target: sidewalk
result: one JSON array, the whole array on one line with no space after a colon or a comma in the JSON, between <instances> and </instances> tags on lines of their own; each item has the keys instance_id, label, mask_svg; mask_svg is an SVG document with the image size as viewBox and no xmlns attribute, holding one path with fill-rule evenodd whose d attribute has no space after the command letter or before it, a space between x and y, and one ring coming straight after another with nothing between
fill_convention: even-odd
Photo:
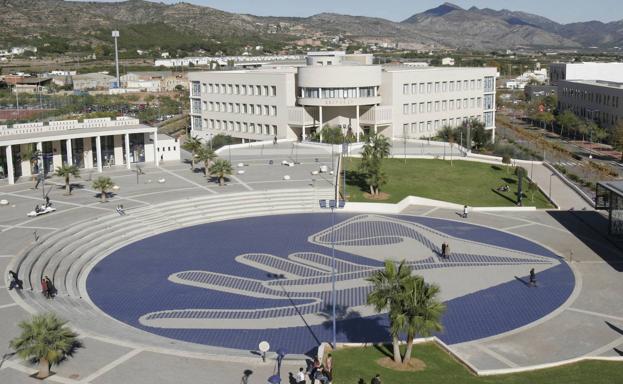
<instances>
[{"instance_id":1,"label":"sidewalk","mask_svg":"<svg viewBox=\"0 0 623 384\"><path fill-rule=\"evenodd\" d=\"M546 195L550 195L550 179L551 181L551 197L559 206L561 210L568 210L572 208L576 210L580 210L584 209L591 210L593 209L588 203L562 180L548 168L541 164L535 162L532 170L533 174L532 177L534 182L536 182ZM531 171L531 166L525 166L529 175Z\"/></svg>"}]
</instances>

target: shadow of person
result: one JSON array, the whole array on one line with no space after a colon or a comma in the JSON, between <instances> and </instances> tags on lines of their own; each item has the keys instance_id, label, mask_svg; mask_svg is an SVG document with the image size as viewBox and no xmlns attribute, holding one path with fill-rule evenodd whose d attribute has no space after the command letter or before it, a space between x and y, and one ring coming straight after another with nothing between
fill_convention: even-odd
<instances>
[{"instance_id":1,"label":"shadow of person","mask_svg":"<svg viewBox=\"0 0 623 384\"><path fill-rule=\"evenodd\" d=\"M359 384L365 384L365 382L363 378L359 378L358 382L356 383Z\"/></svg>"},{"instance_id":2,"label":"shadow of person","mask_svg":"<svg viewBox=\"0 0 623 384\"><path fill-rule=\"evenodd\" d=\"M530 287L530 283L525 280L517 276L514 276L514 278L524 284L525 286Z\"/></svg>"},{"instance_id":3,"label":"shadow of person","mask_svg":"<svg viewBox=\"0 0 623 384\"><path fill-rule=\"evenodd\" d=\"M241 380L241 384L248 384L249 377L254 373L252 372L254 371L247 369L243 371L243 375Z\"/></svg>"},{"instance_id":4,"label":"shadow of person","mask_svg":"<svg viewBox=\"0 0 623 384\"><path fill-rule=\"evenodd\" d=\"M288 372L288 378L289 376L288 380L289 384L297 384L297 382L292 372Z\"/></svg>"}]
</instances>

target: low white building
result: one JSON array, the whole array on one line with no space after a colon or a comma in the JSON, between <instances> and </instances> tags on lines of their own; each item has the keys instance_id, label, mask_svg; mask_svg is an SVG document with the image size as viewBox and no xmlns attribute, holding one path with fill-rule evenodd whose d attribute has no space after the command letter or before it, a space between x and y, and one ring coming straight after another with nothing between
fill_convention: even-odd
<instances>
[{"instance_id":1,"label":"low white building","mask_svg":"<svg viewBox=\"0 0 623 384\"><path fill-rule=\"evenodd\" d=\"M180 147L180 143L178 139L169 136L164 134L158 134L157 141L156 155L160 162L176 161L180 161L181 156ZM153 134L149 137L153 140Z\"/></svg>"},{"instance_id":2,"label":"low white building","mask_svg":"<svg viewBox=\"0 0 623 384\"><path fill-rule=\"evenodd\" d=\"M442 58L441 63L444 66L454 66L455 64L455 59L450 57L444 57L446 58Z\"/></svg>"},{"instance_id":3,"label":"low white building","mask_svg":"<svg viewBox=\"0 0 623 384\"><path fill-rule=\"evenodd\" d=\"M0 166L9 183L13 184L17 178L30 176L32 172L30 159L25 158L21 155L36 149L42 153L36 168L42 168L45 173L52 172L63 164L73 164L85 169L95 169L100 172L106 167L117 166L126 166L129 170L132 163L150 163L158 165L161 155L166 154L166 160L179 159L179 145L172 151L168 150L169 144L162 152L158 139L163 136L157 135L157 128L140 124L137 118L119 117L114 120L109 118L87 119L81 122L74 120L52 121L48 123L41 122L0 126ZM171 142L171 138L165 138L166 142Z\"/></svg>"},{"instance_id":4,"label":"low white building","mask_svg":"<svg viewBox=\"0 0 623 384\"><path fill-rule=\"evenodd\" d=\"M617 62L608 62L604 63L598 62L587 62L585 63L554 63L550 64L550 73L549 77L551 85L557 85L559 81L566 80L572 81L577 80L598 80L623 83L623 63Z\"/></svg>"},{"instance_id":5,"label":"low white building","mask_svg":"<svg viewBox=\"0 0 623 384\"><path fill-rule=\"evenodd\" d=\"M359 139L365 133L379 133L392 138L420 138L433 137L444 125L457 126L471 119L481 119L493 138L495 134L495 80L497 73L496 68L412 67L401 65L370 65L371 57L322 52L309 55L305 66L278 66L253 70L201 72L189 72L191 109L191 123L193 134L207 139L210 135L222 134L249 140L269 140L275 137L279 139L306 140L312 132L320 132L324 126L337 126L350 131Z\"/></svg>"}]
</instances>

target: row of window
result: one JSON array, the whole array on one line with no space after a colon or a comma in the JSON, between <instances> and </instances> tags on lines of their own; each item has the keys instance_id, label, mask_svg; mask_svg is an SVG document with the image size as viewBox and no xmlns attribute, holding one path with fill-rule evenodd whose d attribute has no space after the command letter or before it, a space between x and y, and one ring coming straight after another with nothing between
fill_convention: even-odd
<instances>
[{"instance_id":1,"label":"row of window","mask_svg":"<svg viewBox=\"0 0 623 384\"><path fill-rule=\"evenodd\" d=\"M584 107L577 105L561 102L560 101L559 110L570 110L578 116L582 118L589 119L593 120L599 123L606 125L613 126L617 124L619 120L619 115L611 113L605 111L601 111Z\"/></svg>"},{"instance_id":2,"label":"row of window","mask_svg":"<svg viewBox=\"0 0 623 384\"><path fill-rule=\"evenodd\" d=\"M277 126L275 125L264 124L235 121L226 121L210 119L204 119L204 125L209 129L226 131L233 132L251 133L258 134L276 136L277 134Z\"/></svg>"},{"instance_id":3,"label":"row of window","mask_svg":"<svg viewBox=\"0 0 623 384\"><path fill-rule=\"evenodd\" d=\"M220 94L237 95L260 96L264 96L275 97L277 94L277 87L273 85L258 85L236 84L224 84L202 83L201 88L203 94Z\"/></svg>"},{"instance_id":4,"label":"row of window","mask_svg":"<svg viewBox=\"0 0 623 384\"><path fill-rule=\"evenodd\" d=\"M453 127L462 125L473 119L477 119L481 121L484 117L484 122L486 127L493 127L493 112L489 112L481 116L467 116L447 119L423 121L408 123L403 124L403 134L410 135L435 132L443 127L447 125Z\"/></svg>"},{"instance_id":5,"label":"row of window","mask_svg":"<svg viewBox=\"0 0 623 384\"><path fill-rule=\"evenodd\" d=\"M403 104L403 115L411 114L436 112L449 110L451 111L455 109L458 110L470 108L482 108L482 97L470 98L451 100L434 101L434 102L407 103ZM486 102L485 109L493 109L493 100L492 95L488 95Z\"/></svg>"},{"instance_id":6,"label":"row of window","mask_svg":"<svg viewBox=\"0 0 623 384\"><path fill-rule=\"evenodd\" d=\"M218 112L228 113L245 114L265 116L277 116L277 106L273 105L246 104L242 103L210 102L203 101L203 110Z\"/></svg>"},{"instance_id":7,"label":"row of window","mask_svg":"<svg viewBox=\"0 0 623 384\"><path fill-rule=\"evenodd\" d=\"M567 97L575 99L602 105L609 107L619 108L619 96L610 95L594 92L590 92L586 90L579 89L566 87L562 87L560 91L561 95Z\"/></svg>"},{"instance_id":8,"label":"row of window","mask_svg":"<svg viewBox=\"0 0 623 384\"><path fill-rule=\"evenodd\" d=\"M473 90L480 90L483 86L483 79L473 79L471 80L465 80L433 82L407 83L403 83L403 95L431 94L434 93L449 92ZM489 78L485 78L486 85L492 85L490 81ZM493 88L491 86L488 88L487 92L492 92Z\"/></svg>"},{"instance_id":9,"label":"row of window","mask_svg":"<svg viewBox=\"0 0 623 384\"><path fill-rule=\"evenodd\" d=\"M299 93L300 97L305 98L340 99L341 98L356 98L375 97L379 95L378 87L374 86L368 87L332 88L309 88L301 87Z\"/></svg>"}]
</instances>

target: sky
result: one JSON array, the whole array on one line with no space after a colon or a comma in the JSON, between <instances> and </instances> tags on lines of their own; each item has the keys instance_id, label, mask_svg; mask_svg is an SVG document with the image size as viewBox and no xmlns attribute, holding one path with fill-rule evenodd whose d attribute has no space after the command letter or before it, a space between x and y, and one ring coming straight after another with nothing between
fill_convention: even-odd
<instances>
[{"instance_id":1,"label":"sky","mask_svg":"<svg viewBox=\"0 0 623 384\"><path fill-rule=\"evenodd\" d=\"M395 21L401 21L416 13L435 7L443 3L444 0L311 0L186 0L186 2L213 7L226 11L240 13L247 13L262 16L298 16L303 17L323 12L332 12L346 14L379 17ZM456 0L451 2L464 8L475 6L480 8L507 9L532 13L546 17L561 23L595 20L606 22L623 19L623 6L620 0L521 0ZM180 1L174 0L159 0L165 3L175 3Z\"/></svg>"}]
</instances>

